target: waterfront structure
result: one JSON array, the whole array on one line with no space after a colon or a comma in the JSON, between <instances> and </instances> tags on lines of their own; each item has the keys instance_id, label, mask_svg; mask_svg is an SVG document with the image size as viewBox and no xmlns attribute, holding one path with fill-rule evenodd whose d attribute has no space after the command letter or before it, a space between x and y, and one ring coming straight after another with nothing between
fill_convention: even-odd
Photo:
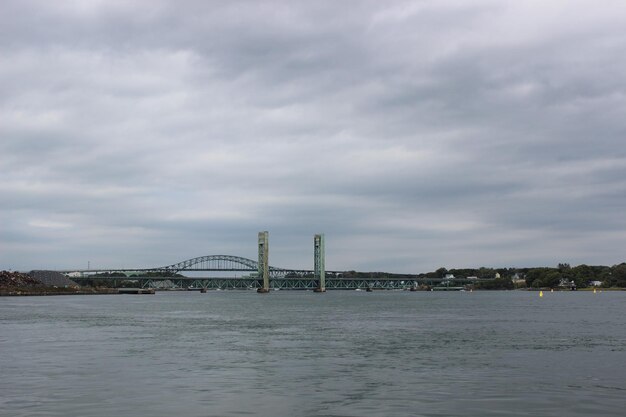
<instances>
[{"instance_id":1,"label":"waterfront structure","mask_svg":"<svg viewBox=\"0 0 626 417\"><path fill-rule=\"evenodd\" d=\"M136 280L140 288L217 289L241 289L256 290L261 293L266 293L273 289L311 290L322 293L327 289L415 289L422 285L434 286L444 284L449 288L453 282L456 286L483 281L475 277L463 278L455 278L450 274L444 278L431 278L406 275L385 277L374 274L357 274L353 271L327 271L325 267L325 243L324 234L314 234L314 270L299 270L274 267L269 265L269 232L258 232L258 261L233 255L210 255L193 258L173 264L154 268L138 268L79 270L64 270L59 272L73 276L75 281L91 285L98 281L112 281L115 287L118 280ZM219 277L200 276L187 277L180 274L183 272L243 272L248 274L238 277Z\"/></svg>"},{"instance_id":2,"label":"waterfront structure","mask_svg":"<svg viewBox=\"0 0 626 417\"><path fill-rule=\"evenodd\" d=\"M268 231L258 232L258 278L262 281L262 285L257 291L260 293L265 293L269 292L269 264L268 260L269 254L269 246L268 248L269 235Z\"/></svg>"},{"instance_id":3,"label":"waterfront structure","mask_svg":"<svg viewBox=\"0 0 626 417\"><path fill-rule=\"evenodd\" d=\"M325 273L325 257L324 238L324 234L316 234L314 237L314 278L318 285L315 291L318 292L326 292Z\"/></svg>"}]
</instances>

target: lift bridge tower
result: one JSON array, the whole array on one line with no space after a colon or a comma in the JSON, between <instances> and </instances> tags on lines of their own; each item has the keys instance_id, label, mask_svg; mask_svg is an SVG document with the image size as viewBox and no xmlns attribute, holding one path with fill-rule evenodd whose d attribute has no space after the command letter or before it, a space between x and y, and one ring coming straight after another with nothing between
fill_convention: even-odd
<instances>
[{"instance_id":1,"label":"lift bridge tower","mask_svg":"<svg viewBox=\"0 0 626 417\"><path fill-rule=\"evenodd\" d=\"M268 261L269 247L268 248L269 240L269 235L268 231L258 232L258 276L262 281L262 286L256 291L259 293L269 293L269 265Z\"/></svg>"},{"instance_id":2,"label":"lift bridge tower","mask_svg":"<svg viewBox=\"0 0 626 417\"><path fill-rule=\"evenodd\" d=\"M318 285L314 292L326 292L325 283L325 255L324 238L324 234L316 234L314 237L314 278Z\"/></svg>"}]
</instances>

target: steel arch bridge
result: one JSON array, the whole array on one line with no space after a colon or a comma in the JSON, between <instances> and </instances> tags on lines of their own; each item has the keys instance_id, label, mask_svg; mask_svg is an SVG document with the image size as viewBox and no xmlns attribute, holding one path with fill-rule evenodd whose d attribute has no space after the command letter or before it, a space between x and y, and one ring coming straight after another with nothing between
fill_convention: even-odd
<instances>
[{"instance_id":1,"label":"steel arch bridge","mask_svg":"<svg viewBox=\"0 0 626 417\"><path fill-rule=\"evenodd\" d=\"M209 255L189 259L181 262L157 268L151 271L167 272L170 273L178 273L184 271L235 271L258 272L258 262L247 258L229 255ZM269 266L270 278L280 278L288 276L294 276L301 277L313 273L313 270L293 270Z\"/></svg>"},{"instance_id":2,"label":"steel arch bridge","mask_svg":"<svg viewBox=\"0 0 626 417\"><path fill-rule=\"evenodd\" d=\"M79 277L71 277L78 282L100 280L134 279L138 281L140 288L161 288L168 287L172 288L247 289L255 289L261 287L262 283L258 273L258 262L247 258L229 255L210 255L193 258L177 263L156 268L126 269L98 269L66 271L56 271L64 273L77 272L96 275L86 275ZM338 271L326 271L326 289L407 289L421 284L436 285L446 285L455 284L450 288L461 288L457 285L469 284L473 282L465 279L456 279L451 283L439 278L397 277L372 277L354 278L345 276L346 272ZM299 270L274 267L269 266L270 284L271 289L317 289L318 283L315 279L313 270ZM181 272L196 272L198 271L237 271L248 272L247 276L230 278L216 277L189 277L177 275ZM124 278L107 275L114 272L122 272L128 276Z\"/></svg>"}]
</instances>

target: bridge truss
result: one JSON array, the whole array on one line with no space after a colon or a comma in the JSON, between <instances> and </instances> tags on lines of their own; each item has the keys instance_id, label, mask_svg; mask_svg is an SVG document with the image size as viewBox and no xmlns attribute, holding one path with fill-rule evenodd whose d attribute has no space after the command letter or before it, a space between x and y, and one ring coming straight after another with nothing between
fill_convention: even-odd
<instances>
[{"instance_id":1,"label":"bridge truss","mask_svg":"<svg viewBox=\"0 0 626 417\"><path fill-rule=\"evenodd\" d=\"M159 271L173 273L179 273L185 271L245 271L253 273L258 271L258 262L250 259L236 256L226 255L210 255L190 259L182 262L154 269L155 272ZM271 278L279 278L287 276L296 276L301 277L314 272L311 270L295 270L280 268L269 266L269 273Z\"/></svg>"},{"instance_id":2,"label":"bridge truss","mask_svg":"<svg viewBox=\"0 0 626 417\"><path fill-rule=\"evenodd\" d=\"M231 289L250 290L257 289L262 286L262 282L258 274L258 262L247 258L228 255L211 255L189 259L178 263L156 268L144 269L117 269L78 271L58 271L67 273L72 272L84 272L83 277L71 276L74 281L80 282L84 280L95 281L111 281L136 280L141 288L198 289L218 289L227 290ZM401 279L395 278L352 278L344 277L345 272L335 271L325 271L327 289L406 289L424 284L429 285L462 285L472 282L465 280L443 281L442 279L422 278ZM311 290L319 287L319 281L315 278L313 270L299 270L280 268L269 266L270 289ZM191 277L181 276L181 272L203 272L210 272L228 271L249 272L247 276L228 278L204 277ZM128 277L115 277L108 274L121 271Z\"/></svg>"},{"instance_id":3,"label":"bridge truss","mask_svg":"<svg viewBox=\"0 0 626 417\"><path fill-rule=\"evenodd\" d=\"M256 290L262 286L262 282L257 277L225 278L199 278L185 277L181 278L159 277L138 278L138 285L143 288L166 289L250 290ZM437 285L441 286L441 280L435 279L425 279L403 280L388 278L343 278L338 276L326 279L326 289L346 290L367 289L391 290L408 289L424 284L432 286ZM290 278L277 278L270 280L270 290L315 290L319 285L318 281L312 277L305 278L292 277ZM465 284L465 280L446 283L453 287Z\"/></svg>"}]
</instances>

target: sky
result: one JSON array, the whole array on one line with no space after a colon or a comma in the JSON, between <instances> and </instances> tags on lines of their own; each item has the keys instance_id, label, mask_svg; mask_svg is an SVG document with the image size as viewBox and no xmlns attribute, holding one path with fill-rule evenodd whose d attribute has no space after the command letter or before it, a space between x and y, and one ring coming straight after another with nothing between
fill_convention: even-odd
<instances>
[{"instance_id":1,"label":"sky","mask_svg":"<svg viewBox=\"0 0 626 417\"><path fill-rule=\"evenodd\" d=\"M61 1L3 0L0 4L0 270L159 267L199 256L223 254L257 258L257 232L269 230L270 266L313 269L313 234L325 233L327 269L419 273L440 268L556 266L559 262L611 265L626 261L626 7L624 0L583 1L571 0L532 1L493 0L367 1Z\"/></svg>"}]
</instances>

